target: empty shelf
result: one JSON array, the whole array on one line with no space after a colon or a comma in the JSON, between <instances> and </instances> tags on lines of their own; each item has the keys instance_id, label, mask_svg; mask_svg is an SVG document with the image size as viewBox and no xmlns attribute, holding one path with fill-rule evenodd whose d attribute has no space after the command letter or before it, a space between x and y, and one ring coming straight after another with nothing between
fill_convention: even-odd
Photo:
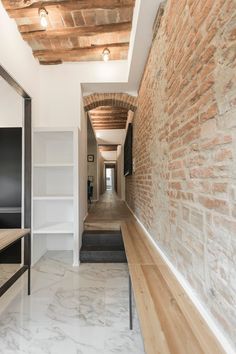
<instances>
[{"instance_id":1,"label":"empty shelf","mask_svg":"<svg viewBox=\"0 0 236 354\"><path fill-rule=\"evenodd\" d=\"M33 231L34 234L57 234L62 233L60 234L72 233L74 232L73 227L73 223L71 222L67 222L63 223L46 223Z\"/></svg>"},{"instance_id":2,"label":"empty shelf","mask_svg":"<svg viewBox=\"0 0 236 354\"><path fill-rule=\"evenodd\" d=\"M73 196L36 196L32 199L37 200L73 200Z\"/></svg>"},{"instance_id":3,"label":"empty shelf","mask_svg":"<svg viewBox=\"0 0 236 354\"><path fill-rule=\"evenodd\" d=\"M73 167L73 163L55 163L57 164L49 163L37 163L33 165L35 166L33 167L38 168L47 168L62 167Z\"/></svg>"}]
</instances>

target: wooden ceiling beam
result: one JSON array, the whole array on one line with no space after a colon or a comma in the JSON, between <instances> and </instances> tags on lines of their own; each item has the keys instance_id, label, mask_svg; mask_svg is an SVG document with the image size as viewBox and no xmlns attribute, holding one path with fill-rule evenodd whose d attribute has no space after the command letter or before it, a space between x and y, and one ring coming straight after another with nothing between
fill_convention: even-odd
<instances>
[{"instance_id":1,"label":"wooden ceiling beam","mask_svg":"<svg viewBox=\"0 0 236 354\"><path fill-rule=\"evenodd\" d=\"M54 62L59 64L61 60L61 62L77 62L96 61L102 61L101 57L97 52L97 57L95 57L95 54L91 52L90 55L83 55L65 56L61 56L61 57L57 59L54 57L53 56L38 58L40 63L40 64L45 65L51 64ZM118 53L113 53L112 57L111 55L111 60L120 60L120 53L116 52ZM128 51L126 54L126 58L127 60Z\"/></svg>"},{"instance_id":2,"label":"wooden ceiling beam","mask_svg":"<svg viewBox=\"0 0 236 354\"><path fill-rule=\"evenodd\" d=\"M128 112L128 110L124 108L113 106L100 106L92 110L91 111L91 112L102 111L112 110L112 111L114 110L115 111L119 110L117 111L124 111Z\"/></svg>"},{"instance_id":3,"label":"wooden ceiling beam","mask_svg":"<svg viewBox=\"0 0 236 354\"><path fill-rule=\"evenodd\" d=\"M40 62L60 60L67 61L89 60L87 59L94 60L98 59L96 58L101 58L102 49L104 48L104 45L100 45L98 46L79 48L60 50L39 50L33 52L34 56L40 60ZM116 44L108 45L111 52L111 60L113 59L115 60L119 58L120 52L122 50L128 51L129 43L120 43Z\"/></svg>"},{"instance_id":4,"label":"wooden ceiling beam","mask_svg":"<svg viewBox=\"0 0 236 354\"><path fill-rule=\"evenodd\" d=\"M57 9L61 11L77 11L81 10L102 9L106 10L111 9L121 8L134 7L135 3L135 0L80 0L75 1L71 0L46 1L30 0L14 0L16 1L8 0L2 0L4 6L10 15L11 16L16 18L19 17L25 17L25 13L30 10L37 9L41 6L47 7L47 10ZM27 12L26 17L29 16Z\"/></svg>"},{"instance_id":5,"label":"wooden ceiling beam","mask_svg":"<svg viewBox=\"0 0 236 354\"><path fill-rule=\"evenodd\" d=\"M90 113L90 116L93 117L125 117L127 118L128 113L126 112L114 112L110 111L112 112L106 111L103 112L99 111L101 112L96 112Z\"/></svg>"},{"instance_id":6,"label":"wooden ceiling beam","mask_svg":"<svg viewBox=\"0 0 236 354\"><path fill-rule=\"evenodd\" d=\"M101 147L113 147L117 148L118 145L121 145L119 144L105 144L99 143L98 146Z\"/></svg>"},{"instance_id":7,"label":"wooden ceiling beam","mask_svg":"<svg viewBox=\"0 0 236 354\"><path fill-rule=\"evenodd\" d=\"M125 31L130 31L132 23L130 21L128 22L102 25L92 26L70 27L68 28L58 28L45 30L43 28L39 30L26 32L22 32L22 36L24 40L36 40L45 39L49 40L54 39L58 39L71 37L88 36L93 36L104 33L117 33ZM111 44L107 45L110 49Z\"/></svg>"},{"instance_id":8,"label":"wooden ceiling beam","mask_svg":"<svg viewBox=\"0 0 236 354\"><path fill-rule=\"evenodd\" d=\"M95 117L97 116L93 116L91 117L92 121L109 121L107 122L114 121L121 121L126 122L127 118L127 115L126 117L124 116L116 116L118 117L110 116L103 116Z\"/></svg>"},{"instance_id":9,"label":"wooden ceiling beam","mask_svg":"<svg viewBox=\"0 0 236 354\"><path fill-rule=\"evenodd\" d=\"M117 145L99 145L99 150L102 151L117 151Z\"/></svg>"},{"instance_id":10,"label":"wooden ceiling beam","mask_svg":"<svg viewBox=\"0 0 236 354\"><path fill-rule=\"evenodd\" d=\"M126 125L125 122L120 121L118 122L108 122L110 123L104 122L95 122L91 123L94 125L92 126L101 125L112 125L117 124L122 125Z\"/></svg>"},{"instance_id":11,"label":"wooden ceiling beam","mask_svg":"<svg viewBox=\"0 0 236 354\"><path fill-rule=\"evenodd\" d=\"M126 122L127 118L128 117L124 118L120 117L119 119L119 117L115 118L114 117L108 118L99 117L97 118L92 118L92 122L116 122L120 121L118 122Z\"/></svg>"},{"instance_id":12,"label":"wooden ceiling beam","mask_svg":"<svg viewBox=\"0 0 236 354\"><path fill-rule=\"evenodd\" d=\"M100 121L110 122L111 121L117 121L126 122L127 118L128 117L114 117L110 116L112 117L91 117L91 118L93 122Z\"/></svg>"},{"instance_id":13,"label":"wooden ceiling beam","mask_svg":"<svg viewBox=\"0 0 236 354\"><path fill-rule=\"evenodd\" d=\"M125 125L125 122L123 121L118 122L114 121L112 122L92 122L94 126L95 125L111 125L111 124L113 125L118 124L116 125L121 125L121 124Z\"/></svg>"},{"instance_id":14,"label":"wooden ceiling beam","mask_svg":"<svg viewBox=\"0 0 236 354\"><path fill-rule=\"evenodd\" d=\"M109 107L109 109L95 109L90 111L91 114L105 114L103 113L107 114L112 113L118 114L119 113L127 114L128 112L128 110L127 109L115 108Z\"/></svg>"}]
</instances>

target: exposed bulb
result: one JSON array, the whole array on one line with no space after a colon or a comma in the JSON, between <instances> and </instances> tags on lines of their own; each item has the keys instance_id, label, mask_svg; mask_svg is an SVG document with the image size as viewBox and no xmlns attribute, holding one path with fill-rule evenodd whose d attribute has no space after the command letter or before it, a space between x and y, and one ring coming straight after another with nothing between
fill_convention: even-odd
<instances>
[{"instance_id":1,"label":"exposed bulb","mask_svg":"<svg viewBox=\"0 0 236 354\"><path fill-rule=\"evenodd\" d=\"M102 53L102 57L104 61L104 62L108 62L110 58L110 50L107 48L105 48Z\"/></svg>"},{"instance_id":2,"label":"exposed bulb","mask_svg":"<svg viewBox=\"0 0 236 354\"><path fill-rule=\"evenodd\" d=\"M40 23L42 27L46 28L48 26L48 22L47 17L48 13L45 8L40 8L39 11Z\"/></svg>"}]
</instances>

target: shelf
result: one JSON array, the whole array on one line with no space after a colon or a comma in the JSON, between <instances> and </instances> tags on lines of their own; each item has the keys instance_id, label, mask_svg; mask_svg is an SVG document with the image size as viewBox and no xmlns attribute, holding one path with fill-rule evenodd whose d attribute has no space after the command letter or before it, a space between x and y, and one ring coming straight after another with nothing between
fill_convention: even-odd
<instances>
[{"instance_id":1,"label":"shelf","mask_svg":"<svg viewBox=\"0 0 236 354\"><path fill-rule=\"evenodd\" d=\"M49 168L35 168L34 171L33 196L37 197L41 197L68 196L68 197L73 196L73 168L69 167L64 167L57 165L57 167Z\"/></svg>"},{"instance_id":2,"label":"shelf","mask_svg":"<svg viewBox=\"0 0 236 354\"><path fill-rule=\"evenodd\" d=\"M76 217L75 208L78 206L73 202L76 198L77 185L75 182L76 169L78 162L78 154L77 139L75 149L75 136L77 138L74 129L41 128L34 131L33 140L34 147L33 152L33 218L32 222L33 246L33 262L37 261L47 250L74 250L74 257L78 258L78 249L74 249L74 238L77 237ZM74 259L74 263L78 263L78 259Z\"/></svg>"},{"instance_id":3,"label":"shelf","mask_svg":"<svg viewBox=\"0 0 236 354\"><path fill-rule=\"evenodd\" d=\"M73 227L73 223L71 222L67 222L65 223L46 223L33 231L34 234L71 234L74 232Z\"/></svg>"},{"instance_id":4,"label":"shelf","mask_svg":"<svg viewBox=\"0 0 236 354\"><path fill-rule=\"evenodd\" d=\"M54 168L65 167L73 167L75 166L71 163L59 163L61 164L57 163L59 164L55 163L57 164L49 163L51 164L47 163L36 163L35 165L34 163L34 168L52 168L56 167Z\"/></svg>"},{"instance_id":5,"label":"shelf","mask_svg":"<svg viewBox=\"0 0 236 354\"><path fill-rule=\"evenodd\" d=\"M21 213L21 207L0 207L0 213L3 214L17 214Z\"/></svg>"},{"instance_id":6,"label":"shelf","mask_svg":"<svg viewBox=\"0 0 236 354\"><path fill-rule=\"evenodd\" d=\"M34 195L33 200L37 201L38 199L38 201L45 200L50 200L54 201L59 200L72 200L75 198L72 196L35 196Z\"/></svg>"}]
</instances>

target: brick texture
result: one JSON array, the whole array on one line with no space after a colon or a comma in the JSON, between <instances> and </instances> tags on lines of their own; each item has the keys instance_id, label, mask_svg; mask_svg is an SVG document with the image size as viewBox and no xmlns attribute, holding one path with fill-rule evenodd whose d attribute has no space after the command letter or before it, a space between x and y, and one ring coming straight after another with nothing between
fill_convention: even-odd
<instances>
[{"instance_id":1,"label":"brick texture","mask_svg":"<svg viewBox=\"0 0 236 354\"><path fill-rule=\"evenodd\" d=\"M90 110L94 109L100 106L108 106L119 107L124 108L128 110L135 111L137 107L137 97L129 95L130 94L124 93L96 93L83 97L84 107L84 108L86 112Z\"/></svg>"},{"instance_id":2,"label":"brick texture","mask_svg":"<svg viewBox=\"0 0 236 354\"><path fill-rule=\"evenodd\" d=\"M153 237L198 295L203 303L236 348L236 2L232 0L168 0L157 34L154 39L140 88L134 120L133 154L135 159L135 173L126 179L126 201Z\"/></svg>"}]
</instances>

